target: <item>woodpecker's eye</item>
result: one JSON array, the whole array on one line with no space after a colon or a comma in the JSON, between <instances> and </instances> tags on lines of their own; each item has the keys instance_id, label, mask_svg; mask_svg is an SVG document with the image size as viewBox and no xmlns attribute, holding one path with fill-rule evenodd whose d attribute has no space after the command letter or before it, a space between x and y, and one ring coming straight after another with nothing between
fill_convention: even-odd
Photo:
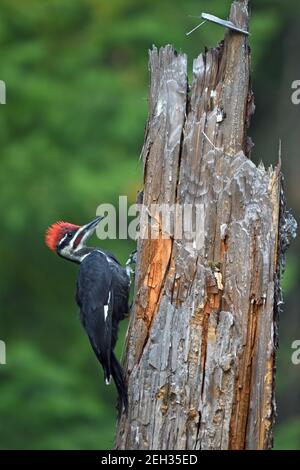
<instances>
[{"instance_id":1,"label":"woodpecker's eye","mask_svg":"<svg viewBox=\"0 0 300 470\"><path fill-rule=\"evenodd\" d=\"M73 232L69 231L67 234L67 237L70 238L73 236Z\"/></svg>"}]
</instances>

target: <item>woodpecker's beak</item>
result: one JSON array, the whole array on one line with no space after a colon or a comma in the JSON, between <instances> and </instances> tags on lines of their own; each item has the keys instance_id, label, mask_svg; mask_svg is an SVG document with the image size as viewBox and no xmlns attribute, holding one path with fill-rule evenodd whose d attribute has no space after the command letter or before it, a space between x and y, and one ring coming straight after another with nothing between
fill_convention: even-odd
<instances>
[{"instance_id":1,"label":"woodpecker's beak","mask_svg":"<svg viewBox=\"0 0 300 470\"><path fill-rule=\"evenodd\" d=\"M80 227L79 228L76 232L73 239L71 241L71 246L73 251L78 251L85 247L85 242L86 244L87 239L91 237L100 221L104 218L102 217L98 217L94 219L94 220L87 224Z\"/></svg>"},{"instance_id":2,"label":"woodpecker's beak","mask_svg":"<svg viewBox=\"0 0 300 470\"><path fill-rule=\"evenodd\" d=\"M104 217L99 216L97 217L89 223L81 227L82 240L86 241L94 232L96 228L99 223L103 218Z\"/></svg>"}]
</instances>

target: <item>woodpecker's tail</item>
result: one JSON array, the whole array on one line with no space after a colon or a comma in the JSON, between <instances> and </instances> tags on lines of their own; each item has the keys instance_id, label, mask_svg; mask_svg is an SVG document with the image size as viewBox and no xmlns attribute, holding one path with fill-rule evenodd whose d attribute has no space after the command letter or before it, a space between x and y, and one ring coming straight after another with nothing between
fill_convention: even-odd
<instances>
[{"instance_id":1,"label":"woodpecker's tail","mask_svg":"<svg viewBox=\"0 0 300 470\"><path fill-rule=\"evenodd\" d=\"M111 353L111 373L117 388L118 394L118 405L119 415L121 415L124 409L126 414L128 407L128 402L127 387L125 381L124 374L121 366L115 356L113 350Z\"/></svg>"}]
</instances>

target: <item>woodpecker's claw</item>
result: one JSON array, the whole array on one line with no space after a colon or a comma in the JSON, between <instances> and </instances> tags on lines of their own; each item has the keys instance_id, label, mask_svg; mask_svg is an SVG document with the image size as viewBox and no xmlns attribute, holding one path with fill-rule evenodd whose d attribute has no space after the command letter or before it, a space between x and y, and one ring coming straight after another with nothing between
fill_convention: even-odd
<instances>
[{"instance_id":1,"label":"woodpecker's claw","mask_svg":"<svg viewBox=\"0 0 300 470\"><path fill-rule=\"evenodd\" d=\"M126 265L129 264L135 264L137 260L137 250L134 250L130 255L126 263Z\"/></svg>"},{"instance_id":2,"label":"woodpecker's claw","mask_svg":"<svg viewBox=\"0 0 300 470\"><path fill-rule=\"evenodd\" d=\"M135 265L137 260L137 250L134 250L130 255L127 261L126 260L125 269L127 274L130 280L132 275L134 278L135 272L135 267L133 270L132 265Z\"/></svg>"}]
</instances>

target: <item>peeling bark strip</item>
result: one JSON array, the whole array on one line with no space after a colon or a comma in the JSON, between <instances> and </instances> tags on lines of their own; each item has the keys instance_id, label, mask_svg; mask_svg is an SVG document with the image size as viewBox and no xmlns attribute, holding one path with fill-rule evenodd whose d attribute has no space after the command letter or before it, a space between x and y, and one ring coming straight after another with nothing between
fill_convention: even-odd
<instances>
[{"instance_id":1,"label":"peeling bark strip","mask_svg":"<svg viewBox=\"0 0 300 470\"><path fill-rule=\"evenodd\" d=\"M203 243L199 248L185 238L181 240L163 240L160 226L158 239L138 241L138 263L136 277L136 296L126 343L125 364L129 389L129 411L127 417L123 416L118 424L117 449L265 449L271 447L274 412L273 394L275 337L274 302L276 280L278 276L278 235L280 200L280 172L278 168L265 170L262 164L258 168L247 157L250 148L246 132L254 108L249 76L250 55L247 36L229 32L217 48L206 51L194 60L191 93L188 92L186 56L175 52L171 46L150 51L151 82L148 120L143 151L144 171L143 203L150 209L150 204L202 204L204 217ZM234 1L229 19L244 30L248 28L247 1ZM151 213L150 221L159 219L159 214Z\"/></svg>"}]
</instances>

